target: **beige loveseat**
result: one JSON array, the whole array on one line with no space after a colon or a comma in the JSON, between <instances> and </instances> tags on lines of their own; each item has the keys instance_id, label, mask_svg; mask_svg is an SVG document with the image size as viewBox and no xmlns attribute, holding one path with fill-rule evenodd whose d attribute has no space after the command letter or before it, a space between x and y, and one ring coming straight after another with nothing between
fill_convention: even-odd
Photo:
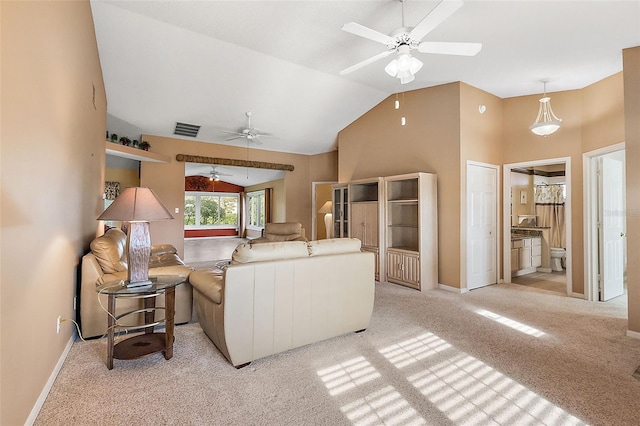
<instances>
[{"instance_id":1,"label":"beige loveseat","mask_svg":"<svg viewBox=\"0 0 640 426\"><path fill-rule=\"evenodd\" d=\"M194 304L199 323L206 334L227 359L237 368L254 360L308 344L344 334L364 330L369 326L374 302L374 254L360 251L360 241L356 239L330 239L310 242L284 242L257 244L243 243L234 250L231 264L223 271L201 270L191 272L190 281L194 289Z\"/></svg>"},{"instance_id":2,"label":"beige loveseat","mask_svg":"<svg viewBox=\"0 0 640 426\"><path fill-rule=\"evenodd\" d=\"M111 228L106 233L92 241L90 245L91 251L82 257L80 300L80 320L82 336L86 338L105 335L107 330L107 296L96 293L96 286L110 281L127 279L127 266L125 253L126 243L126 234L118 228ZM192 269L184 264L177 254L174 246L166 244L152 246L149 270L149 276L168 275L176 275L188 277ZM187 323L191 320L193 299L191 285L187 282L176 287L175 298L175 324ZM116 315L142 307L142 300L119 298L116 305ZM156 301L159 306L164 306L164 296L160 295ZM141 321L141 316L136 320ZM102 303L100 307L99 297Z\"/></svg>"}]
</instances>

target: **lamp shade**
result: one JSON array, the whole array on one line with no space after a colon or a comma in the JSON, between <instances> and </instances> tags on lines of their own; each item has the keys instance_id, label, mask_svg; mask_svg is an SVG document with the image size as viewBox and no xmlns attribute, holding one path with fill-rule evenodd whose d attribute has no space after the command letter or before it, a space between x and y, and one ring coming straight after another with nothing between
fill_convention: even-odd
<instances>
[{"instance_id":1,"label":"lamp shade","mask_svg":"<svg viewBox=\"0 0 640 426\"><path fill-rule=\"evenodd\" d=\"M100 220L109 220L135 222L146 221L153 221L173 219L173 217L167 208L150 188L138 187L131 187L124 190L114 201L97 219Z\"/></svg>"},{"instance_id":2,"label":"lamp shade","mask_svg":"<svg viewBox=\"0 0 640 426\"><path fill-rule=\"evenodd\" d=\"M318 213L322 214L331 213L332 211L332 202L330 201L326 201L323 205L318 212Z\"/></svg>"}]
</instances>

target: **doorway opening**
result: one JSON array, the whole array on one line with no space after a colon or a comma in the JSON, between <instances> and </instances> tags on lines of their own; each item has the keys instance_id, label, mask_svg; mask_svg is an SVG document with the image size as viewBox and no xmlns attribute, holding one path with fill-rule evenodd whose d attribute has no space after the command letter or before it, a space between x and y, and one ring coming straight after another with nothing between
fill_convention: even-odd
<instances>
[{"instance_id":1,"label":"doorway opening","mask_svg":"<svg viewBox=\"0 0 640 426\"><path fill-rule=\"evenodd\" d=\"M504 164L503 211L503 248L503 269L504 282L529 286L573 297L571 265L571 163L569 157Z\"/></svg>"},{"instance_id":2,"label":"doorway opening","mask_svg":"<svg viewBox=\"0 0 640 426\"><path fill-rule=\"evenodd\" d=\"M213 261L228 260L238 244L261 235L261 229L266 221L284 221L285 214L284 193L284 170L264 169L248 167L185 162L184 249L184 261L193 266L204 267Z\"/></svg>"}]
</instances>

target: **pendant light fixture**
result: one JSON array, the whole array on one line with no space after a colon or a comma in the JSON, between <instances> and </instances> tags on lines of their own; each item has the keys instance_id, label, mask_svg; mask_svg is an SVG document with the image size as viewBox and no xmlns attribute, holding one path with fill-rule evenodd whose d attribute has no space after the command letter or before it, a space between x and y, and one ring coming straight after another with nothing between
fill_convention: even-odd
<instances>
[{"instance_id":1,"label":"pendant light fixture","mask_svg":"<svg viewBox=\"0 0 640 426\"><path fill-rule=\"evenodd\" d=\"M545 137L557 131L560 127L563 121L555 115L551 107L550 101L550 97L546 96L546 85L547 81L543 79L544 89L543 97L539 99L540 104L538 114L533 124L529 128L534 134Z\"/></svg>"}]
</instances>

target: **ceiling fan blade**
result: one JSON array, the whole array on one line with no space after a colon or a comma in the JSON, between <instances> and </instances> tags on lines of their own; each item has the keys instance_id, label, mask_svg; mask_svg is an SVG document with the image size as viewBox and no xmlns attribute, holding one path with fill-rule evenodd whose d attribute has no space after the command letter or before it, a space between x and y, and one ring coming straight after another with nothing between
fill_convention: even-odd
<instances>
[{"instance_id":1,"label":"ceiling fan blade","mask_svg":"<svg viewBox=\"0 0 640 426\"><path fill-rule=\"evenodd\" d=\"M262 145L263 143L259 138L255 137L252 139L250 139L250 143L251 142L257 145Z\"/></svg>"},{"instance_id":2,"label":"ceiling fan blade","mask_svg":"<svg viewBox=\"0 0 640 426\"><path fill-rule=\"evenodd\" d=\"M448 42L422 42L418 47L418 51L423 53L442 54L451 55L474 56L482 49L482 43Z\"/></svg>"},{"instance_id":3,"label":"ceiling fan blade","mask_svg":"<svg viewBox=\"0 0 640 426\"><path fill-rule=\"evenodd\" d=\"M363 61L345 69L340 71L340 75L345 75L374 62L378 60L388 56L392 53L394 53L394 50L388 50Z\"/></svg>"},{"instance_id":4,"label":"ceiling fan blade","mask_svg":"<svg viewBox=\"0 0 640 426\"><path fill-rule=\"evenodd\" d=\"M245 136L243 135L239 135L237 136L225 139L225 141L231 141L233 140L245 138Z\"/></svg>"},{"instance_id":5,"label":"ceiling fan blade","mask_svg":"<svg viewBox=\"0 0 640 426\"><path fill-rule=\"evenodd\" d=\"M384 44L395 44L395 39L388 35L381 33L377 31L363 26L354 22L350 22L342 26L342 30L358 36Z\"/></svg>"},{"instance_id":6,"label":"ceiling fan blade","mask_svg":"<svg viewBox=\"0 0 640 426\"><path fill-rule=\"evenodd\" d=\"M417 24L409 34L410 37L414 40L419 41L461 7L463 6L463 1L457 0L442 0L430 13Z\"/></svg>"},{"instance_id":7,"label":"ceiling fan blade","mask_svg":"<svg viewBox=\"0 0 640 426\"><path fill-rule=\"evenodd\" d=\"M219 129L221 130L217 130L218 132L242 136L243 134L243 133L235 131L231 131L223 130Z\"/></svg>"}]
</instances>

